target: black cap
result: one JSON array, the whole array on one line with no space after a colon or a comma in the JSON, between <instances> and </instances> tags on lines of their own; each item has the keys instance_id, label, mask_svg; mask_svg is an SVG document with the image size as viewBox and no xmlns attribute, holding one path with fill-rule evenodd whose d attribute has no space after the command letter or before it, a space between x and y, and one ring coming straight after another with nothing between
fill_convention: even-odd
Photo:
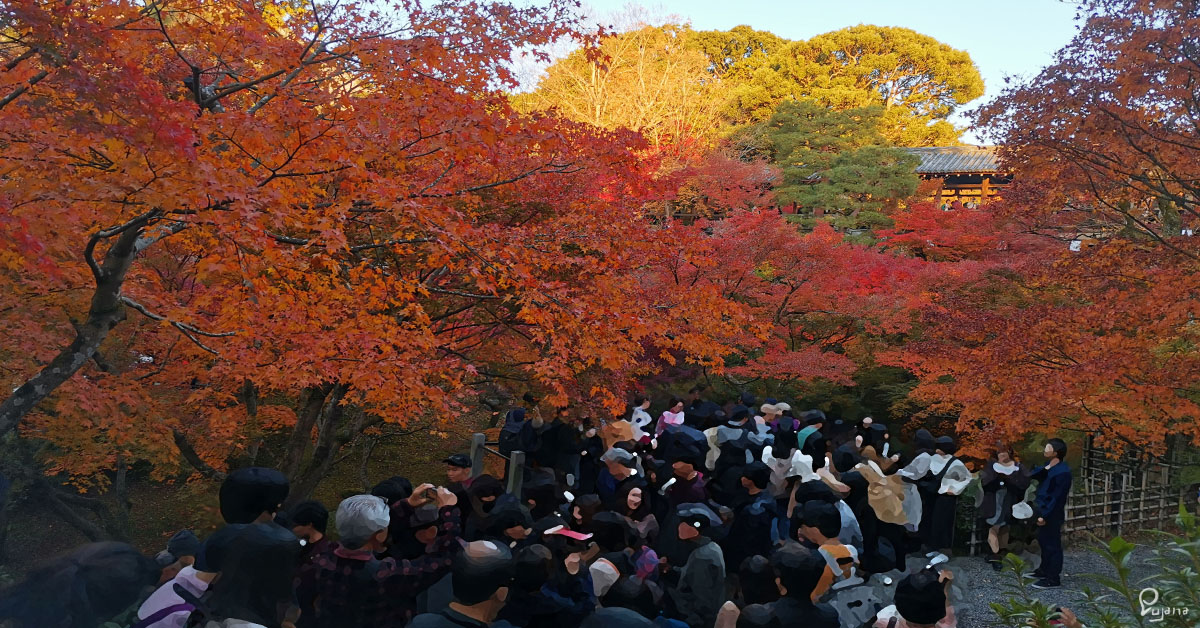
<instances>
[{"instance_id":1,"label":"black cap","mask_svg":"<svg viewBox=\"0 0 1200 628\"><path fill-rule=\"evenodd\" d=\"M821 534L829 538L836 538L841 528L841 515L833 504L820 500L812 500L804 503L800 517L803 525L810 526L819 530Z\"/></svg>"},{"instance_id":2,"label":"black cap","mask_svg":"<svg viewBox=\"0 0 1200 628\"><path fill-rule=\"evenodd\" d=\"M522 506L515 504L508 504L494 510L490 514L490 530L499 533L510 528L520 526L520 527L532 529L534 524L528 509Z\"/></svg>"},{"instance_id":3,"label":"black cap","mask_svg":"<svg viewBox=\"0 0 1200 628\"><path fill-rule=\"evenodd\" d=\"M957 451L957 447L952 437L946 436L942 436L935 439L934 444L936 449L940 450L948 454L953 454Z\"/></svg>"},{"instance_id":4,"label":"black cap","mask_svg":"<svg viewBox=\"0 0 1200 628\"><path fill-rule=\"evenodd\" d=\"M938 573L932 569L926 569L905 577L897 586L894 596L894 603L900 615L908 622L919 624L934 624L942 620L946 613L946 599L944 585L940 582Z\"/></svg>"},{"instance_id":5,"label":"black cap","mask_svg":"<svg viewBox=\"0 0 1200 628\"><path fill-rule=\"evenodd\" d=\"M470 457L465 454L457 453L459 454L454 454L442 460L442 462L448 465L461 468L472 468L472 463Z\"/></svg>"},{"instance_id":6,"label":"black cap","mask_svg":"<svg viewBox=\"0 0 1200 628\"><path fill-rule=\"evenodd\" d=\"M702 503L682 503L677 508L677 515L680 521L702 530L713 527L718 527L722 524L720 518L706 505Z\"/></svg>"},{"instance_id":7,"label":"black cap","mask_svg":"<svg viewBox=\"0 0 1200 628\"><path fill-rule=\"evenodd\" d=\"M804 503L815 500L833 503L840 499L836 493L826 484L820 480L808 480L810 481L800 483L795 490L795 498L798 503Z\"/></svg>"},{"instance_id":8,"label":"black cap","mask_svg":"<svg viewBox=\"0 0 1200 628\"><path fill-rule=\"evenodd\" d=\"M746 465L742 470L741 476L749 479L757 489L765 489L769 485L771 473L770 468L763 462L756 460Z\"/></svg>"},{"instance_id":9,"label":"black cap","mask_svg":"<svg viewBox=\"0 0 1200 628\"><path fill-rule=\"evenodd\" d=\"M275 514L290 492L287 476L275 469L260 467L248 467L231 471L223 482L219 490L219 503L220 511L227 524L245 524L252 523L265 512Z\"/></svg>"},{"instance_id":10,"label":"black cap","mask_svg":"<svg viewBox=\"0 0 1200 628\"><path fill-rule=\"evenodd\" d=\"M173 535L167 544L167 551L177 559L186 556L195 556L199 550L201 543L195 534L190 530L182 530Z\"/></svg>"},{"instance_id":11,"label":"black cap","mask_svg":"<svg viewBox=\"0 0 1200 628\"><path fill-rule=\"evenodd\" d=\"M840 446L833 451L832 457L835 469L841 473L848 472L857 464L861 461L861 456L856 452L854 447L850 444L845 444Z\"/></svg>"},{"instance_id":12,"label":"black cap","mask_svg":"<svg viewBox=\"0 0 1200 628\"><path fill-rule=\"evenodd\" d=\"M697 444L691 443L679 443L670 453L668 459L670 463L681 462L690 464L694 467L701 468L704 466L704 455Z\"/></svg>"}]
</instances>

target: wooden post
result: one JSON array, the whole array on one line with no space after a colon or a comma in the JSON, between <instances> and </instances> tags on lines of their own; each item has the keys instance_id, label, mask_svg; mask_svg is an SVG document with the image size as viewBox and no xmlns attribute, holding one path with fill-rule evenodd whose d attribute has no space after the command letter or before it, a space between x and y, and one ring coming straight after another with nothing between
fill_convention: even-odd
<instances>
[{"instance_id":1,"label":"wooden post","mask_svg":"<svg viewBox=\"0 0 1200 628\"><path fill-rule=\"evenodd\" d=\"M991 192L990 188L991 184L991 177L986 175L982 177L981 186L981 199L980 204L984 204L986 203Z\"/></svg>"},{"instance_id":2,"label":"wooden post","mask_svg":"<svg viewBox=\"0 0 1200 628\"><path fill-rule=\"evenodd\" d=\"M521 451L513 451L510 455L509 459L507 485L507 492L511 495L515 496L520 499L523 482L525 459L525 452Z\"/></svg>"},{"instance_id":3,"label":"wooden post","mask_svg":"<svg viewBox=\"0 0 1200 628\"><path fill-rule=\"evenodd\" d=\"M1148 486L1149 472L1147 467L1141 470L1141 489L1139 493L1139 511L1140 527L1145 527L1149 522L1149 513L1146 504L1146 493Z\"/></svg>"},{"instance_id":4,"label":"wooden post","mask_svg":"<svg viewBox=\"0 0 1200 628\"><path fill-rule=\"evenodd\" d=\"M1124 499L1126 491L1126 473L1123 469L1118 469L1118 485L1114 493L1115 523L1116 528L1114 533L1118 536L1122 536L1125 517L1123 515L1122 503Z\"/></svg>"},{"instance_id":5,"label":"wooden post","mask_svg":"<svg viewBox=\"0 0 1200 628\"><path fill-rule=\"evenodd\" d=\"M1110 526L1112 518L1111 505L1112 488L1111 483L1112 478L1111 474L1105 473L1104 478L1103 507L1102 509L1104 518L1103 519L1105 527Z\"/></svg>"},{"instance_id":6,"label":"wooden post","mask_svg":"<svg viewBox=\"0 0 1200 628\"><path fill-rule=\"evenodd\" d=\"M1159 509L1160 527L1167 522L1171 521L1167 508L1167 495L1170 490L1171 485L1170 478L1170 473L1171 467L1163 465L1163 476L1161 480L1159 499Z\"/></svg>"},{"instance_id":7,"label":"wooden post","mask_svg":"<svg viewBox=\"0 0 1200 628\"><path fill-rule=\"evenodd\" d=\"M483 473L484 457L486 454L485 443L486 445L486 435L482 433L474 433L472 438L470 453L471 461L471 478L477 477Z\"/></svg>"}]
</instances>

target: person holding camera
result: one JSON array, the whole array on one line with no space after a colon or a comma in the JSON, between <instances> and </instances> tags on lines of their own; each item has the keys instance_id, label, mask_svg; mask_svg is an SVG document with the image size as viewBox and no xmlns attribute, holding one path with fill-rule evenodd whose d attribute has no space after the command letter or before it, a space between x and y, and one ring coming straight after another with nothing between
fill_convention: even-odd
<instances>
[{"instance_id":1,"label":"person holding camera","mask_svg":"<svg viewBox=\"0 0 1200 628\"><path fill-rule=\"evenodd\" d=\"M298 579L297 596L305 608L314 608L316 628L360 628L403 625L414 616L417 596L449 572L460 534L460 515L455 494L447 489L425 484L418 487L406 501L409 508L418 509L431 501L438 507L441 524L438 535L425 554L413 559L378 558L377 554L387 551L392 511L384 499L373 495L355 495L342 501L335 516L335 523L340 536L339 542L304 566Z\"/></svg>"}]
</instances>

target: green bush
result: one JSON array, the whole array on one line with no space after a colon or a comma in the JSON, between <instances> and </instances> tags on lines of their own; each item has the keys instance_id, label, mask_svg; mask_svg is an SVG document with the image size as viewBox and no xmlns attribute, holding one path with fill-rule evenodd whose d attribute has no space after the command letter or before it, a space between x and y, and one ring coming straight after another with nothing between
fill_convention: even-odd
<instances>
[{"instance_id":1,"label":"green bush","mask_svg":"<svg viewBox=\"0 0 1200 628\"><path fill-rule=\"evenodd\" d=\"M1154 568L1153 575L1134 581L1132 574L1134 545L1118 536L1095 550L1112 567L1115 575L1088 574L1083 576L1096 586L1083 588L1084 600L1072 610L1088 628L1128 628L1135 625L1144 628L1192 628L1200 624L1200 529L1194 516L1181 507L1177 522L1182 531L1179 535L1160 532L1155 533L1159 538L1148 561ZM1051 628L1051 621L1060 619L1060 612L1030 594L1030 586L1034 581L1024 561L1014 554L1005 557L1005 567L1014 577L1004 584L1009 594L1007 602L990 604L1005 626L1030 626L1036 628Z\"/></svg>"}]
</instances>

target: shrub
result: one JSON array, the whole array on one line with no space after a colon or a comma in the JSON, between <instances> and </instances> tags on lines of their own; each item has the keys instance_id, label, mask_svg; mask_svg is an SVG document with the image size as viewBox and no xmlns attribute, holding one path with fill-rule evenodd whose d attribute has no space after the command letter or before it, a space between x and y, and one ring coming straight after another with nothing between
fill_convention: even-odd
<instances>
[{"instance_id":1,"label":"shrub","mask_svg":"<svg viewBox=\"0 0 1200 628\"><path fill-rule=\"evenodd\" d=\"M1078 607L1071 609L1088 628L1128 628L1135 625L1144 628L1192 628L1200 623L1200 529L1195 516L1181 507L1177 521L1181 534L1154 532L1159 541L1152 549L1148 562L1153 568L1153 574L1135 581L1132 575L1135 545L1117 536L1093 550L1111 566L1115 575L1089 574L1083 576L1096 586L1083 588L1084 599ZM1029 626L1035 628L1051 628L1061 616L1059 611L1036 598L1029 590L1035 578L1026 570L1027 564L1015 554L1005 557L1005 567L1014 577L1004 584L1009 594L1007 602L990 604L1005 626Z\"/></svg>"}]
</instances>

